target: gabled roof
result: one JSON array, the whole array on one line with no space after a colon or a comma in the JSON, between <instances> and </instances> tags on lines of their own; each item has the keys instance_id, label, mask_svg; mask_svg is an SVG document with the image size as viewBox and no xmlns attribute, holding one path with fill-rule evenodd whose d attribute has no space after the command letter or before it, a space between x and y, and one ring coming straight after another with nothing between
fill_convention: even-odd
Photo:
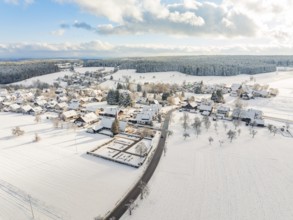
<instances>
[{"instance_id":1,"label":"gabled roof","mask_svg":"<svg viewBox=\"0 0 293 220\"><path fill-rule=\"evenodd\" d=\"M90 123L98 120L98 117L95 113L91 112L92 113L89 113L81 117L84 122L86 123Z\"/></svg>"},{"instance_id":2,"label":"gabled roof","mask_svg":"<svg viewBox=\"0 0 293 220\"><path fill-rule=\"evenodd\" d=\"M20 108L25 112L27 112L31 110L33 108L29 105L25 105Z\"/></svg>"},{"instance_id":3,"label":"gabled roof","mask_svg":"<svg viewBox=\"0 0 293 220\"><path fill-rule=\"evenodd\" d=\"M63 116L67 118L74 117L76 117L78 115L76 111L75 110L71 110L69 111L63 112Z\"/></svg>"},{"instance_id":4,"label":"gabled roof","mask_svg":"<svg viewBox=\"0 0 293 220\"><path fill-rule=\"evenodd\" d=\"M210 105L200 104L200 106L198 108L199 110L204 111L211 111L212 110L212 106Z\"/></svg>"},{"instance_id":5,"label":"gabled roof","mask_svg":"<svg viewBox=\"0 0 293 220\"><path fill-rule=\"evenodd\" d=\"M16 104L12 104L11 106L10 104L10 108L13 110L16 110L20 108L20 105Z\"/></svg>"}]
</instances>

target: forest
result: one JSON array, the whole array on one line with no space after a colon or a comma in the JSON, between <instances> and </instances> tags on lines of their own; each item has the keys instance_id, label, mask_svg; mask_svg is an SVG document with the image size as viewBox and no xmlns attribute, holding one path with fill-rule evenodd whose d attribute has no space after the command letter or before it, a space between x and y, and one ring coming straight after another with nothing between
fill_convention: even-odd
<instances>
[{"instance_id":1,"label":"forest","mask_svg":"<svg viewBox=\"0 0 293 220\"><path fill-rule=\"evenodd\" d=\"M136 71L140 73L149 72L155 72L178 71L186 74L202 76L228 76L242 74L256 74L276 71L277 66L293 66L293 56L242 56L183 56L161 57L131 58L116 58L110 59L88 60L84 60L84 67L96 67L101 66L112 67L116 67L120 69L136 69Z\"/></svg>"},{"instance_id":2,"label":"forest","mask_svg":"<svg viewBox=\"0 0 293 220\"><path fill-rule=\"evenodd\" d=\"M0 84L7 84L20 81L37 76L58 72L59 70L58 66L52 61L23 61L19 62L0 62Z\"/></svg>"}]
</instances>

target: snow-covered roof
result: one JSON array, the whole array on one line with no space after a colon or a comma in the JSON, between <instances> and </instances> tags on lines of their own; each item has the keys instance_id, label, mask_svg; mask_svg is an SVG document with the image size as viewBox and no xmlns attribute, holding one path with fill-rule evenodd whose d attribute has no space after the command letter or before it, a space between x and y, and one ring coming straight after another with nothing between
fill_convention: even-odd
<instances>
[{"instance_id":1,"label":"snow-covered roof","mask_svg":"<svg viewBox=\"0 0 293 220\"><path fill-rule=\"evenodd\" d=\"M93 112L89 113L81 117L85 123L90 123L98 120L98 116L94 113Z\"/></svg>"},{"instance_id":2,"label":"snow-covered roof","mask_svg":"<svg viewBox=\"0 0 293 220\"><path fill-rule=\"evenodd\" d=\"M101 121L102 126L105 128L111 129L113 122L115 119L116 118L108 117L103 117Z\"/></svg>"},{"instance_id":3,"label":"snow-covered roof","mask_svg":"<svg viewBox=\"0 0 293 220\"><path fill-rule=\"evenodd\" d=\"M43 109L39 106L36 107L32 109L35 113L36 112L39 113L43 111Z\"/></svg>"},{"instance_id":4,"label":"snow-covered roof","mask_svg":"<svg viewBox=\"0 0 293 220\"><path fill-rule=\"evenodd\" d=\"M136 120L139 121L148 121L152 120L152 116L150 114L146 113L139 113L138 115L137 113Z\"/></svg>"},{"instance_id":5,"label":"snow-covered roof","mask_svg":"<svg viewBox=\"0 0 293 220\"><path fill-rule=\"evenodd\" d=\"M241 84L235 83L231 85L231 90L234 91L238 90L241 86Z\"/></svg>"},{"instance_id":6,"label":"snow-covered roof","mask_svg":"<svg viewBox=\"0 0 293 220\"><path fill-rule=\"evenodd\" d=\"M42 99L38 99L35 103L40 106L45 106L43 105L47 104L47 101Z\"/></svg>"},{"instance_id":7,"label":"snow-covered roof","mask_svg":"<svg viewBox=\"0 0 293 220\"><path fill-rule=\"evenodd\" d=\"M13 110L16 110L20 108L20 105L16 104L12 104L11 106L10 104L10 108Z\"/></svg>"},{"instance_id":8,"label":"snow-covered roof","mask_svg":"<svg viewBox=\"0 0 293 220\"><path fill-rule=\"evenodd\" d=\"M212 106L210 105L200 104L200 106L198 108L199 110L204 111L211 111L212 110Z\"/></svg>"},{"instance_id":9,"label":"snow-covered roof","mask_svg":"<svg viewBox=\"0 0 293 220\"><path fill-rule=\"evenodd\" d=\"M108 107L107 109L106 107L102 113L104 114L113 115L113 116L117 115L118 111L119 113L119 108L115 107L114 108L112 107Z\"/></svg>"},{"instance_id":10,"label":"snow-covered roof","mask_svg":"<svg viewBox=\"0 0 293 220\"><path fill-rule=\"evenodd\" d=\"M217 111L225 112L229 112L230 110L230 108L226 106L219 106L217 109Z\"/></svg>"},{"instance_id":11,"label":"snow-covered roof","mask_svg":"<svg viewBox=\"0 0 293 220\"><path fill-rule=\"evenodd\" d=\"M68 108L72 110L75 110L79 108L80 104L78 100L75 99L73 100L69 103Z\"/></svg>"},{"instance_id":12,"label":"snow-covered roof","mask_svg":"<svg viewBox=\"0 0 293 220\"><path fill-rule=\"evenodd\" d=\"M68 110L70 111L63 112L63 116L67 118L76 117L78 115L76 111L74 110Z\"/></svg>"},{"instance_id":13,"label":"snow-covered roof","mask_svg":"<svg viewBox=\"0 0 293 220\"><path fill-rule=\"evenodd\" d=\"M25 105L20 108L25 112L27 112L31 110L33 108L29 105Z\"/></svg>"},{"instance_id":14,"label":"snow-covered roof","mask_svg":"<svg viewBox=\"0 0 293 220\"><path fill-rule=\"evenodd\" d=\"M56 105L60 108L63 108L64 109L68 107L68 104L65 102L61 102L63 103L59 103Z\"/></svg>"}]
</instances>

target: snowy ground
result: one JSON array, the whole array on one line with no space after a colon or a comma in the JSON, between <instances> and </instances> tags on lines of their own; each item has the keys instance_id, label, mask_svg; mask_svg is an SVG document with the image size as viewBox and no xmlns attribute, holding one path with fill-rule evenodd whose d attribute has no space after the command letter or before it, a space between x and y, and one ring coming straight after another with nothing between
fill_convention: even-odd
<instances>
[{"instance_id":1,"label":"snowy ground","mask_svg":"<svg viewBox=\"0 0 293 220\"><path fill-rule=\"evenodd\" d=\"M82 130L76 131L64 129L53 129L52 124L44 119L40 124L35 124L33 116L25 116L20 114L0 113L0 165L0 220L15 219L23 220L31 219L31 213L27 195L30 195L35 216L35 219L92 219L96 216L105 214L114 207L116 203L132 186L143 171L142 169L136 169L91 156L86 154L86 152L105 142L109 141L109 137L96 134L89 134ZM16 125L25 131L25 135L18 137L12 137L11 131ZM41 138L41 141L37 143L32 142L36 131Z\"/></svg>"},{"instance_id":2,"label":"snowy ground","mask_svg":"<svg viewBox=\"0 0 293 220\"><path fill-rule=\"evenodd\" d=\"M19 82L13 83L11 84L14 85L20 85L29 86L31 85L38 80L41 82L47 83L51 85L55 82L56 79L60 77L62 78L66 75L71 75L74 73L70 71L61 71L59 72L53 73L35 77L30 78ZM84 73L88 71L91 72L99 70L104 69L104 67L77 67L79 68L75 68L75 71L79 73ZM114 69L115 68L110 67L106 67L105 70L106 71L110 71Z\"/></svg>"},{"instance_id":3,"label":"snowy ground","mask_svg":"<svg viewBox=\"0 0 293 220\"><path fill-rule=\"evenodd\" d=\"M185 140L182 135L183 131L180 120L183 113L176 112L173 116L173 121L170 128L174 133L168 140L166 156L162 156L160 163L149 184L150 190L149 196L144 201L138 201L139 205L134 211L132 217L127 213L121 218L125 220L147 220L151 219L170 220L184 219L189 220L230 220L234 219L241 220L273 220L277 219L288 220L293 219L293 209L291 205L293 201L293 138L287 138L278 134L274 136L265 128L255 128L258 132L254 138L249 134L249 130L245 125L241 125L241 133L231 144L227 137L226 132L230 129L235 129L231 122L227 122L229 128L225 131L222 122L218 122L218 135L214 128L213 123L208 132L202 126L202 134L197 138L191 128L188 132L191 136ZM194 117L199 115L190 113L190 124ZM208 137L215 139L213 143L209 146ZM224 140L224 144L220 147L219 140Z\"/></svg>"},{"instance_id":4,"label":"snowy ground","mask_svg":"<svg viewBox=\"0 0 293 220\"><path fill-rule=\"evenodd\" d=\"M33 83L39 80L40 82L47 83L51 85L54 83L57 78L61 77L61 78L65 76L66 75L72 75L72 72L68 71L60 71L62 72L58 72L44 75L30 78L25 80L10 84L13 85L18 85L29 86L33 85Z\"/></svg>"}]
</instances>

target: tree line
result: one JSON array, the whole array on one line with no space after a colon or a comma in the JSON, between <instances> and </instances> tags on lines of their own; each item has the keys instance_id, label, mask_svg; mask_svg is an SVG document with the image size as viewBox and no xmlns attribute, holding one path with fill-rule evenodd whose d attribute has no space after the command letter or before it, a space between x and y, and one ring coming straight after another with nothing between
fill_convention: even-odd
<instances>
[{"instance_id":1,"label":"tree line","mask_svg":"<svg viewBox=\"0 0 293 220\"><path fill-rule=\"evenodd\" d=\"M59 70L58 66L53 62L47 61L28 61L24 62L9 62L1 63L0 61L0 84L7 84L16 82L28 79L37 76L58 72Z\"/></svg>"},{"instance_id":2,"label":"tree line","mask_svg":"<svg viewBox=\"0 0 293 220\"><path fill-rule=\"evenodd\" d=\"M130 58L116 58L110 59L88 60L84 60L84 67L98 67L102 66L107 67L115 67L121 69L136 69L136 71L140 73L149 72L155 72L178 71L186 74L202 76L212 75L219 76L228 76L242 74L256 74L276 71L277 66L293 66L293 56L242 56L183 56L161 57Z\"/></svg>"}]
</instances>

